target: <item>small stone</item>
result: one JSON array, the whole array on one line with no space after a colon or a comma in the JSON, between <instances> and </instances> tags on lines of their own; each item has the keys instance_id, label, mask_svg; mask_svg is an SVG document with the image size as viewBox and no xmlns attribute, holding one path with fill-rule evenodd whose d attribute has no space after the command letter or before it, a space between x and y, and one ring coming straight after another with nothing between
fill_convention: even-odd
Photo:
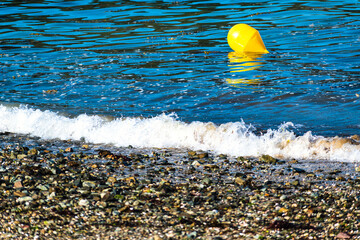
<instances>
[{"instance_id":1,"label":"small stone","mask_svg":"<svg viewBox=\"0 0 360 240\"><path fill-rule=\"evenodd\" d=\"M32 149L31 149L28 151L28 155L37 155L38 154L38 150L34 148Z\"/></svg>"},{"instance_id":2,"label":"small stone","mask_svg":"<svg viewBox=\"0 0 360 240\"><path fill-rule=\"evenodd\" d=\"M339 176L335 178L337 179L335 180L340 181L345 181L346 180L343 176Z\"/></svg>"},{"instance_id":3,"label":"small stone","mask_svg":"<svg viewBox=\"0 0 360 240\"><path fill-rule=\"evenodd\" d=\"M271 164L275 164L279 161L278 160L269 155L263 155L259 158L259 162L260 161Z\"/></svg>"},{"instance_id":4,"label":"small stone","mask_svg":"<svg viewBox=\"0 0 360 240\"><path fill-rule=\"evenodd\" d=\"M297 159L293 159L288 162L291 164L297 164L299 161Z\"/></svg>"},{"instance_id":5,"label":"small stone","mask_svg":"<svg viewBox=\"0 0 360 240\"><path fill-rule=\"evenodd\" d=\"M235 179L235 183L236 183L240 186L251 186L252 184L252 180L251 178L247 178L244 174L243 176L237 177Z\"/></svg>"},{"instance_id":6,"label":"small stone","mask_svg":"<svg viewBox=\"0 0 360 240\"><path fill-rule=\"evenodd\" d=\"M162 240L162 239L159 235L155 235L153 238L153 240Z\"/></svg>"},{"instance_id":7,"label":"small stone","mask_svg":"<svg viewBox=\"0 0 360 240\"><path fill-rule=\"evenodd\" d=\"M11 158L12 160L17 158L17 156L13 153L15 152L11 152L10 156L10 160Z\"/></svg>"},{"instance_id":8,"label":"small stone","mask_svg":"<svg viewBox=\"0 0 360 240\"><path fill-rule=\"evenodd\" d=\"M121 213L129 209L130 207L126 205L126 206L123 207L117 210L119 211L117 212Z\"/></svg>"},{"instance_id":9,"label":"small stone","mask_svg":"<svg viewBox=\"0 0 360 240\"><path fill-rule=\"evenodd\" d=\"M190 156L195 156L197 154L196 151L189 151L188 154Z\"/></svg>"},{"instance_id":10,"label":"small stone","mask_svg":"<svg viewBox=\"0 0 360 240\"><path fill-rule=\"evenodd\" d=\"M39 195L35 194L34 193L31 197L35 200L37 200L39 197Z\"/></svg>"},{"instance_id":11,"label":"small stone","mask_svg":"<svg viewBox=\"0 0 360 240\"><path fill-rule=\"evenodd\" d=\"M25 154L19 154L18 156L17 154L17 159L20 160L21 160L27 157L27 155Z\"/></svg>"},{"instance_id":12,"label":"small stone","mask_svg":"<svg viewBox=\"0 0 360 240\"><path fill-rule=\"evenodd\" d=\"M214 216L219 214L218 210L215 209L207 212L206 211L206 215L209 216Z\"/></svg>"},{"instance_id":13,"label":"small stone","mask_svg":"<svg viewBox=\"0 0 360 240\"><path fill-rule=\"evenodd\" d=\"M21 181L18 181L14 182L14 188L22 188L23 186Z\"/></svg>"},{"instance_id":14,"label":"small stone","mask_svg":"<svg viewBox=\"0 0 360 240\"><path fill-rule=\"evenodd\" d=\"M33 198L29 196L25 196L23 197L19 197L16 201L20 203L22 202L26 202L34 200L33 199Z\"/></svg>"},{"instance_id":15,"label":"small stone","mask_svg":"<svg viewBox=\"0 0 360 240\"><path fill-rule=\"evenodd\" d=\"M227 155L223 154L221 154L217 156L219 157L217 158L222 159L227 159Z\"/></svg>"},{"instance_id":16,"label":"small stone","mask_svg":"<svg viewBox=\"0 0 360 240\"><path fill-rule=\"evenodd\" d=\"M190 233L186 236L191 239L195 239L197 237L197 233L198 232L194 231Z\"/></svg>"},{"instance_id":17,"label":"small stone","mask_svg":"<svg viewBox=\"0 0 360 240\"><path fill-rule=\"evenodd\" d=\"M73 152L73 149L70 147L69 147L65 149L65 152Z\"/></svg>"},{"instance_id":18,"label":"small stone","mask_svg":"<svg viewBox=\"0 0 360 240\"><path fill-rule=\"evenodd\" d=\"M26 196L26 194L22 192L18 191L15 191L14 194L14 196L22 197Z\"/></svg>"},{"instance_id":19,"label":"small stone","mask_svg":"<svg viewBox=\"0 0 360 240\"><path fill-rule=\"evenodd\" d=\"M245 157L241 156L236 159L236 160L240 162L248 161L247 160Z\"/></svg>"},{"instance_id":20,"label":"small stone","mask_svg":"<svg viewBox=\"0 0 360 240\"><path fill-rule=\"evenodd\" d=\"M296 186L297 186L301 183L297 180L294 181L293 182L292 180L291 185Z\"/></svg>"},{"instance_id":21,"label":"small stone","mask_svg":"<svg viewBox=\"0 0 360 240\"><path fill-rule=\"evenodd\" d=\"M107 182L111 183L115 183L117 181L115 177L109 177L107 180Z\"/></svg>"},{"instance_id":22,"label":"small stone","mask_svg":"<svg viewBox=\"0 0 360 240\"><path fill-rule=\"evenodd\" d=\"M82 186L82 182L81 179L75 179L73 183L74 186L81 187Z\"/></svg>"},{"instance_id":23,"label":"small stone","mask_svg":"<svg viewBox=\"0 0 360 240\"><path fill-rule=\"evenodd\" d=\"M51 192L47 197L48 200L51 200L55 198L56 194L55 192Z\"/></svg>"},{"instance_id":24,"label":"small stone","mask_svg":"<svg viewBox=\"0 0 360 240\"><path fill-rule=\"evenodd\" d=\"M202 164L200 162L195 160L195 161L192 162L192 165L195 166L199 166Z\"/></svg>"},{"instance_id":25,"label":"small stone","mask_svg":"<svg viewBox=\"0 0 360 240\"><path fill-rule=\"evenodd\" d=\"M280 198L281 201L285 201L288 197L286 195L282 195Z\"/></svg>"},{"instance_id":26,"label":"small stone","mask_svg":"<svg viewBox=\"0 0 360 240\"><path fill-rule=\"evenodd\" d=\"M92 188L96 187L96 183L92 181L84 181L83 183L83 187L88 187Z\"/></svg>"},{"instance_id":27,"label":"small stone","mask_svg":"<svg viewBox=\"0 0 360 240\"><path fill-rule=\"evenodd\" d=\"M102 201L106 201L110 198L111 194L108 192L102 192L100 195L100 196L102 200Z\"/></svg>"},{"instance_id":28,"label":"small stone","mask_svg":"<svg viewBox=\"0 0 360 240\"><path fill-rule=\"evenodd\" d=\"M204 178L202 181L203 184L209 185L211 183L211 179L209 178Z\"/></svg>"},{"instance_id":29,"label":"small stone","mask_svg":"<svg viewBox=\"0 0 360 240\"><path fill-rule=\"evenodd\" d=\"M220 166L218 166L214 164L207 164L203 166L205 167L203 168L214 171L220 168L218 167Z\"/></svg>"},{"instance_id":30,"label":"small stone","mask_svg":"<svg viewBox=\"0 0 360 240\"><path fill-rule=\"evenodd\" d=\"M37 186L37 188L43 191L48 191L48 187L45 186L40 184L40 185Z\"/></svg>"},{"instance_id":31,"label":"small stone","mask_svg":"<svg viewBox=\"0 0 360 240\"><path fill-rule=\"evenodd\" d=\"M288 209L284 208L281 208L277 211L280 213L284 213L288 212Z\"/></svg>"},{"instance_id":32,"label":"small stone","mask_svg":"<svg viewBox=\"0 0 360 240\"><path fill-rule=\"evenodd\" d=\"M70 167L77 167L81 165L79 162L75 161L70 161L66 164Z\"/></svg>"},{"instance_id":33,"label":"small stone","mask_svg":"<svg viewBox=\"0 0 360 240\"><path fill-rule=\"evenodd\" d=\"M240 177L236 177L235 179L235 183L236 183L241 186L246 186L247 182L246 179Z\"/></svg>"},{"instance_id":34,"label":"small stone","mask_svg":"<svg viewBox=\"0 0 360 240\"><path fill-rule=\"evenodd\" d=\"M89 201L86 199L80 199L78 203L80 207L81 206L88 206L89 205Z\"/></svg>"},{"instance_id":35,"label":"small stone","mask_svg":"<svg viewBox=\"0 0 360 240\"><path fill-rule=\"evenodd\" d=\"M62 171L60 169L56 167L51 167L53 168L49 168L49 171L54 175L58 174Z\"/></svg>"},{"instance_id":36,"label":"small stone","mask_svg":"<svg viewBox=\"0 0 360 240\"><path fill-rule=\"evenodd\" d=\"M344 232L339 232L341 233L337 234L336 238L341 239L349 239L352 237L350 235Z\"/></svg>"},{"instance_id":37,"label":"small stone","mask_svg":"<svg viewBox=\"0 0 360 240\"><path fill-rule=\"evenodd\" d=\"M87 189L81 188L77 190L79 193L80 191L80 193L85 195L90 194L90 191Z\"/></svg>"},{"instance_id":38,"label":"small stone","mask_svg":"<svg viewBox=\"0 0 360 240\"><path fill-rule=\"evenodd\" d=\"M198 158L202 159L203 158L208 158L208 153L199 153L198 156Z\"/></svg>"},{"instance_id":39,"label":"small stone","mask_svg":"<svg viewBox=\"0 0 360 240\"><path fill-rule=\"evenodd\" d=\"M100 158L101 157L107 157L109 155L113 155L110 151L106 150L98 150Z\"/></svg>"},{"instance_id":40,"label":"small stone","mask_svg":"<svg viewBox=\"0 0 360 240\"><path fill-rule=\"evenodd\" d=\"M99 206L101 208L106 208L107 204L106 202L100 201L102 202L97 202L97 206Z\"/></svg>"}]
</instances>

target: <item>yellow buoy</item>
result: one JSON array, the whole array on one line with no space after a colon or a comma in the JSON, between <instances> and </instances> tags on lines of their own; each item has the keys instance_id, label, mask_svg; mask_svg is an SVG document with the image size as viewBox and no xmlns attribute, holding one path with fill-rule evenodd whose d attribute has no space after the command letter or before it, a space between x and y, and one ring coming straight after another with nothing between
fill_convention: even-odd
<instances>
[{"instance_id":1,"label":"yellow buoy","mask_svg":"<svg viewBox=\"0 0 360 240\"><path fill-rule=\"evenodd\" d=\"M269 53L266 48L258 31L252 27L246 24L237 24L230 29L228 33L227 40L230 47L237 53L251 52L264 54Z\"/></svg>"}]
</instances>

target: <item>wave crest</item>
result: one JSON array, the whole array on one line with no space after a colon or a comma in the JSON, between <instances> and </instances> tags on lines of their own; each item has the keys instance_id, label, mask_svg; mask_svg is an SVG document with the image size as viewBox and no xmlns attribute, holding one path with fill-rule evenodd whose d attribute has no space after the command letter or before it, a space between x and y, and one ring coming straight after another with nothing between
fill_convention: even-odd
<instances>
[{"instance_id":1,"label":"wave crest","mask_svg":"<svg viewBox=\"0 0 360 240\"><path fill-rule=\"evenodd\" d=\"M218 154L227 154L233 156L243 156L256 157L266 154L281 158L309 159L351 161L360 161L360 147L358 139L333 137L327 138L320 136L314 136L310 131L298 137L291 129L295 127L291 122L282 124L278 129L270 129L262 135L255 134L255 128L250 124L246 124L242 121L216 125L211 122L202 122L196 121L188 123L179 120L175 114L163 114L150 118L134 118L126 117L109 120L104 117L83 114L73 118L66 117L51 111L42 111L23 106L17 107L7 107L0 104L0 131L31 135L46 139L82 140L93 143L112 144L116 146L131 146L142 148L183 148L197 150L212 151Z\"/></svg>"}]
</instances>

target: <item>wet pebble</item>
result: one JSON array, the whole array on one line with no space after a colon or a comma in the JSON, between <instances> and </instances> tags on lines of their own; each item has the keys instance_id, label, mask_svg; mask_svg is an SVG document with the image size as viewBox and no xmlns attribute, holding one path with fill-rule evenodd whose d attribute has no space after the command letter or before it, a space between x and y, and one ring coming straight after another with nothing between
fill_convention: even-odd
<instances>
[{"instance_id":1,"label":"wet pebble","mask_svg":"<svg viewBox=\"0 0 360 240\"><path fill-rule=\"evenodd\" d=\"M66 142L64 146L54 148L52 144L47 145L43 143L37 145L9 147L0 149L0 199L0 219L3 233L13 239L26 238L71 239L251 239L335 239L356 238L360 236L360 225L357 219L357 210L360 206L358 193L360 186L354 164L343 165L317 164L318 170L309 168L300 161L284 164L279 160L267 155L254 159L239 157L235 159L225 155L214 156L210 153L196 151L182 152L177 159L177 152L158 150L146 154L137 152L127 153L83 147L82 143ZM68 148L73 151L60 151Z\"/></svg>"}]
</instances>

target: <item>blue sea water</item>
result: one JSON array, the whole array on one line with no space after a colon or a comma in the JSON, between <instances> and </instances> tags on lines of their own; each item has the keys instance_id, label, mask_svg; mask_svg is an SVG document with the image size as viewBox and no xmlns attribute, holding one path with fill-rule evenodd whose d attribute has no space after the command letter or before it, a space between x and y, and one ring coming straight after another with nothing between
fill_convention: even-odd
<instances>
[{"instance_id":1,"label":"blue sea water","mask_svg":"<svg viewBox=\"0 0 360 240\"><path fill-rule=\"evenodd\" d=\"M65 1L42 0L16 1L4 0L0 5L0 130L39 136L44 138L83 139L92 142L113 144L117 146L158 147L173 147L212 150L233 155L246 155L255 156L266 153L288 157L360 160L360 147L341 148L341 154L329 143L338 136L347 137L360 133L360 2L355 0L313 1L210 1ZM258 29L270 54L229 58L228 54L232 51L227 43L226 37L230 28L237 23L246 23ZM330 144L317 149L320 138ZM294 144L284 146L284 142Z\"/></svg>"}]
</instances>

